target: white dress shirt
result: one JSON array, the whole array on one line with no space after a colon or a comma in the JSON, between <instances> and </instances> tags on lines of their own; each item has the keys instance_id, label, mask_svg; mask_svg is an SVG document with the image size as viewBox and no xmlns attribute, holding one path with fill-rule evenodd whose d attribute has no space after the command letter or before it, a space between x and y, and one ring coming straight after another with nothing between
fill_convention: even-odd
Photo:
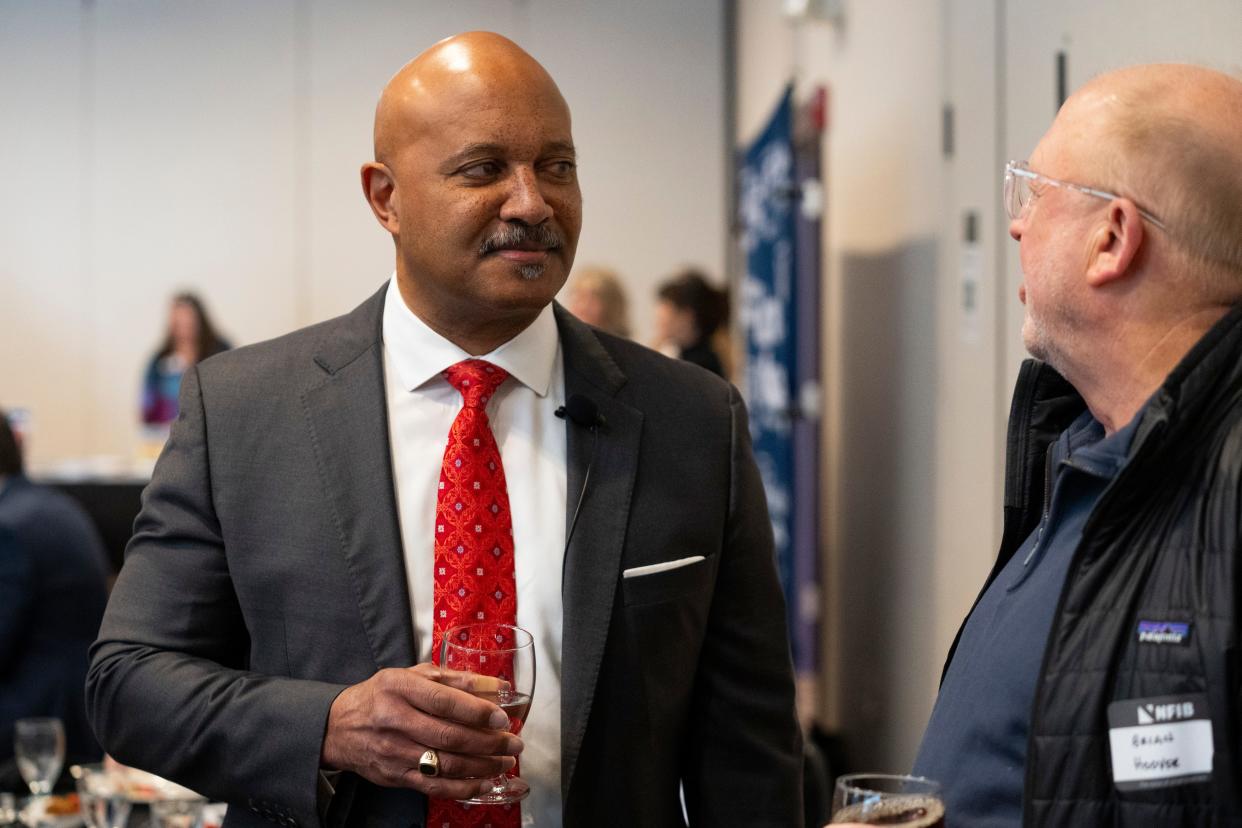
<instances>
[{"instance_id":1,"label":"white dress shirt","mask_svg":"<svg viewBox=\"0 0 1242 828\"><path fill-rule=\"evenodd\" d=\"M566 424L553 413L564 401L564 371L558 331L550 304L525 331L481 358L511 374L485 406L506 476L514 538L517 593L517 624L532 633L535 642L537 679L532 708L522 734L521 775L532 787L523 807L540 826L561 824L560 775L560 706L562 619L561 577L566 524ZM472 356L431 329L410 310L401 297L394 274L388 287L382 323L386 396L396 496L409 592L421 663L431 660L433 597L434 527L440 471L450 426L463 405L462 395L441 375L446 368Z\"/></svg>"}]
</instances>

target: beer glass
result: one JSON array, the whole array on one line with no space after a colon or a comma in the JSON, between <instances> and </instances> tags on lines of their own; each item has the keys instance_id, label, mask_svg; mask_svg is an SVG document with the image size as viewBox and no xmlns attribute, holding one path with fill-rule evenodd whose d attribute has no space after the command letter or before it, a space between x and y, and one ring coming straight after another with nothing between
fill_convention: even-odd
<instances>
[{"instance_id":1,"label":"beer glass","mask_svg":"<svg viewBox=\"0 0 1242 828\"><path fill-rule=\"evenodd\" d=\"M490 623L477 623L451 628L445 632L441 645L440 667L494 679L490 682L483 682L473 694L496 704L509 715L509 731L516 735L520 733L530 708L535 682L535 655L532 635L522 628L510 625ZM463 802L478 804L502 804L520 801L529 794L529 784L517 777L501 774L494 778L492 790Z\"/></svg>"},{"instance_id":2,"label":"beer glass","mask_svg":"<svg viewBox=\"0 0 1242 828\"><path fill-rule=\"evenodd\" d=\"M852 774L837 778L834 794L832 823L854 823L895 826L907 828L943 828L945 821L945 808L940 795L940 785L935 781L921 777L881 774Z\"/></svg>"}]
</instances>

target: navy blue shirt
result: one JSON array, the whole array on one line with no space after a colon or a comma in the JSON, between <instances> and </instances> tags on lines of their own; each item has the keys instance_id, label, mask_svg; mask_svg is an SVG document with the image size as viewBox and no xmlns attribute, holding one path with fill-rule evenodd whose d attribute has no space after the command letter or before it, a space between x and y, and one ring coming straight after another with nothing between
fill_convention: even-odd
<instances>
[{"instance_id":1,"label":"navy blue shirt","mask_svg":"<svg viewBox=\"0 0 1242 828\"><path fill-rule=\"evenodd\" d=\"M1031 707L1048 635L1073 553L1081 541L1083 528L1100 495L1123 468L1140 416L1107 439L1102 426L1086 411L1065 431L1051 449L1052 491L1041 522L990 585L969 617L937 698L914 767L914 773L941 781L952 824L973 826L1017 826L1021 824L1024 771Z\"/></svg>"}]
</instances>

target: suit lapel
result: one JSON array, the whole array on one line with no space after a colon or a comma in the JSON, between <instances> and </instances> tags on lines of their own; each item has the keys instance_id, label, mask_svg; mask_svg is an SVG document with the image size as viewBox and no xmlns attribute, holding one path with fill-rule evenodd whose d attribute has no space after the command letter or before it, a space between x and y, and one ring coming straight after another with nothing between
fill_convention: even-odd
<instances>
[{"instance_id":1,"label":"suit lapel","mask_svg":"<svg viewBox=\"0 0 1242 828\"><path fill-rule=\"evenodd\" d=\"M566 554L563 582L562 665L562 799L566 799L588 722L606 642L615 599L637 465L643 418L641 412L615 398L627 379L588 327L556 305L555 309L563 345L566 399L579 393L593 400L608 424L600 430L593 463L591 459L594 438L588 429L567 423L567 529L590 462L590 478L578 522Z\"/></svg>"},{"instance_id":2,"label":"suit lapel","mask_svg":"<svg viewBox=\"0 0 1242 828\"><path fill-rule=\"evenodd\" d=\"M323 374L302 396L320 477L333 512L352 586L377 668L413 665L416 652L394 493L382 357L381 319L385 289L381 290L348 316L326 326L314 360Z\"/></svg>"},{"instance_id":3,"label":"suit lapel","mask_svg":"<svg viewBox=\"0 0 1242 828\"><path fill-rule=\"evenodd\" d=\"M320 477L334 513L348 571L377 668L412 665L416 654L392 476L382 356L381 325L384 289L339 322L326 327L315 360L324 375L302 395ZM615 398L627 379L589 328L555 305L564 356L566 397L579 393L594 400L605 420L591 464L593 435L586 429L567 423L567 525L590 462L590 484L566 556L562 589L564 631L562 661L562 797L566 796L586 730L613 611L637 465L643 418L640 411Z\"/></svg>"}]
</instances>

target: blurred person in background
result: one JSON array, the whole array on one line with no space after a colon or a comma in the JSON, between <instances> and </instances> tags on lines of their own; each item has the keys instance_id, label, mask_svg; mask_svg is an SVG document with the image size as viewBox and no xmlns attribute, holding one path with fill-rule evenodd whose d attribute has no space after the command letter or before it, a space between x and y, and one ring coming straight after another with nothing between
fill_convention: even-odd
<instances>
[{"instance_id":1,"label":"blurred person in background","mask_svg":"<svg viewBox=\"0 0 1242 828\"><path fill-rule=\"evenodd\" d=\"M107 557L92 521L75 501L54 489L32 483L24 475L20 446L6 416L0 411L0 789L25 790L14 761L14 722L24 717L45 716L62 719L66 737L66 767L75 762L98 761L101 753L86 719L84 690L89 647L96 636L106 602Z\"/></svg>"},{"instance_id":2,"label":"blurred person in background","mask_svg":"<svg viewBox=\"0 0 1242 828\"><path fill-rule=\"evenodd\" d=\"M600 267L585 267L577 270L570 282L567 309L581 320L609 334L627 338L631 335L628 316L628 303L621 280L615 271Z\"/></svg>"},{"instance_id":3,"label":"blurred person in background","mask_svg":"<svg viewBox=\"0 0 1242 828\"><path fill-rule=\"evenodd\" d=\"M702 367L722 377L726 376L727 337L724 326L729 316L729 304L727 292L712 285L700 271L687 269L664 283L657 290L658 300L655 317L657 349Z\"/></svg>"},{"instance_id":4,"label":"blurred person in background","mask_svg":"<svg viewBox=\"0 0 1242 828\"><path fill-rule=\"evenodd\" d=\"M213 325L201 299L195 293L183 292L173 296L170 308L167 332L164 341L149 363L144 376L142 402L142 423L150 425L165 425L176 419L178 412L178 397L182 376L187 369L200 361L230 348L230 344L219 334Z\"/></svg>"}]
</instances>

